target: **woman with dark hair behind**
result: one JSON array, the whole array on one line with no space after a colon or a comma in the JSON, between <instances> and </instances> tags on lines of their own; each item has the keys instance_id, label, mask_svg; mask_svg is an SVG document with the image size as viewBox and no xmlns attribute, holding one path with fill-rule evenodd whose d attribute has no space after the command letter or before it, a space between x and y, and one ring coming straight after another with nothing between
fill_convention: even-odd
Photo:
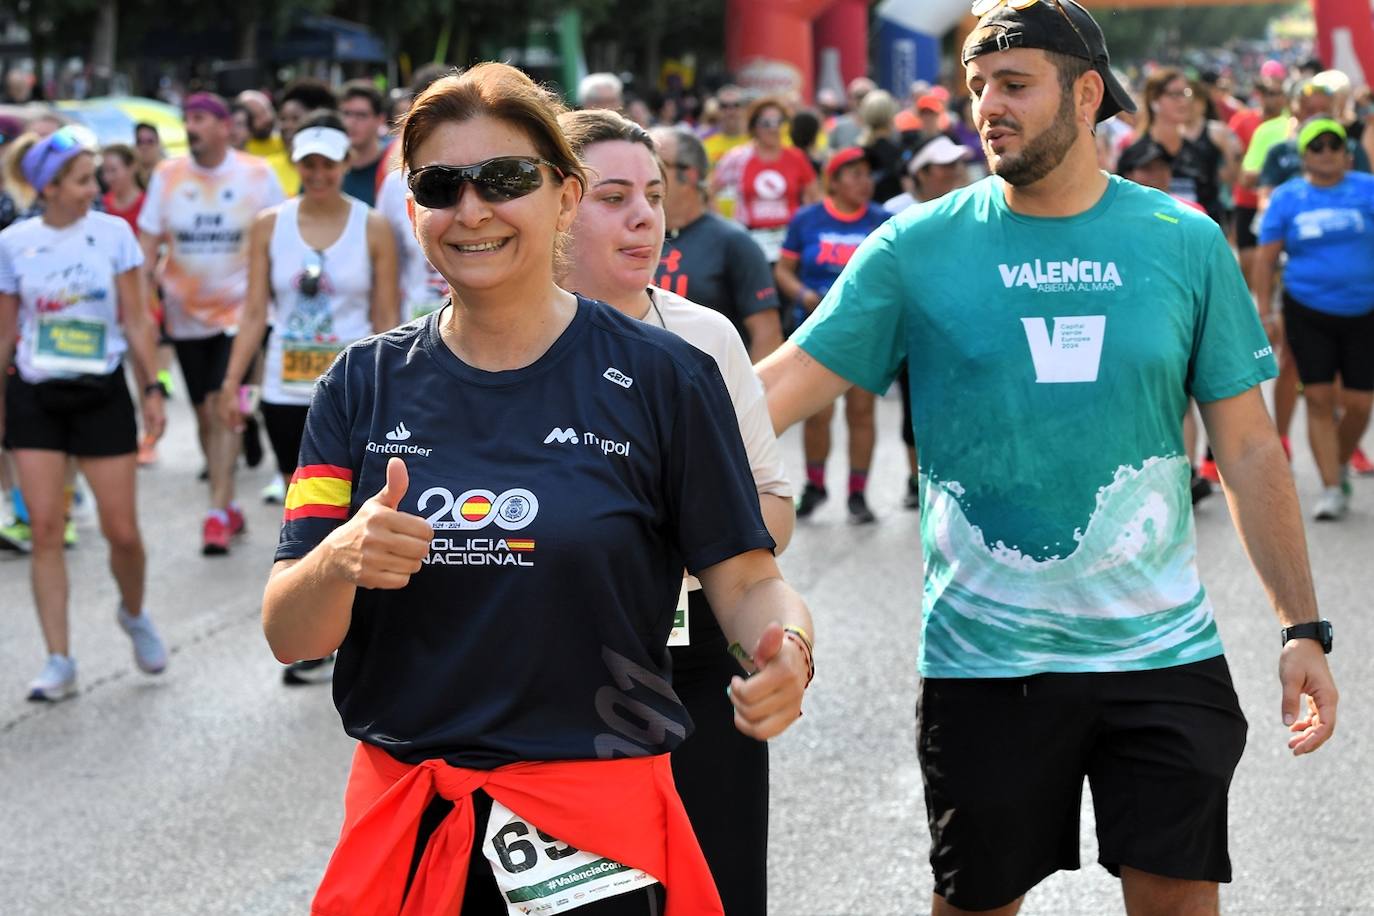
<instances>
[{"instance_id":1,"label":"woman with dark hair behind","mask_svg":"<svg viewBox=\"0 0 1374 916\"><path fill-rule=\"evenodd\" d=\"M665 232L665 167L649 134L613 111L577 111L560 116L560 127L594 180L573 224L570 254L559 277L562 286L603 300L625 315L676 334L714 359L724 378L743 438L761 511L780 552L790 538L794 520L792 496L763 393L739 334L726 316L653 285ZM678 600L682 620L670 638L673 687L690 715L696 730L671 754L674 779L714 877L726 912L734 916L766 916L767 906L768 746L738 730L726 688L746 671L728 651L728 642L697 579L686 577Z\"/></svg>"}]
</instances>

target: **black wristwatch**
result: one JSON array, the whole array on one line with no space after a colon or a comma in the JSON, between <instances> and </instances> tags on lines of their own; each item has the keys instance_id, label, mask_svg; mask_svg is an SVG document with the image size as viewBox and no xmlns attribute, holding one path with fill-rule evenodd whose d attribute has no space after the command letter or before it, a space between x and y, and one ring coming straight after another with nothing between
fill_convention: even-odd
<instances>
[{"instance_id":1,"label":"black wristwatch","mask_svg":"<svg viewBox=\"0 0 1374 916\"><path fill-rule=\"evenodd\" d=\"M166 389L161 381L154 381L145 386L142 393L145 397L152 394L157 393L165 398L167 394Z\"/></svg>"},{"instance_id":2,"label":"black wristwatch","mask_svg":"<svg viewBox=\"0 0 1374 916\"><path fill-rule=\"evenodd\" d=\"M1332 624L1326 620L1300 624L1282 629L1282 639L1285 646L1291 639L1313 639L1320 643L1324 652L1328 654L1332 651L1333 643L1333 631Z\"/></svg>"}]
</instances>

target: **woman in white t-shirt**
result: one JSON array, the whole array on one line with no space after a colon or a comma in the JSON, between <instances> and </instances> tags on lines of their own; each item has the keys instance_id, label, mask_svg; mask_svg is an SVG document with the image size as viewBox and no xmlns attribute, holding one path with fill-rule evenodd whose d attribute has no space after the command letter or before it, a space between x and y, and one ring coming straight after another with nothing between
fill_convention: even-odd
<instances>
[{"instance_id":1,"label":"woman in white t-shirt","mask_svg":"<svg viewBox=\"0 0 1374 916\"><path fill-rule=\"evenodd\" d=\"M590 185L578 209L565 269L558 281L563 288L602 300L626 314L673 332L716 360L729 392L752 470L765 522L781 553L790 538L794 522L792 495L762 389L738 332L726 316L652 285L664 241L663 172L655 145L644 129L612 111L589 110L565 113L559 120L564 134L590 174ZM673 776L728 913L737 916L765 915L768 794L768 745L737 732L733 707L726 692L732 677L744 675L696 579L687 577L679 603L679 623L669 641L673 664L673 687L692 717L696 731L672 754Z\"/></svg>"},{"instance_id":2,"label":"woman in white t-shirt","mask_svg":"<svg viewBox=\"0 0 1374 916\"><path fill-rule=\"evenodd\" d=\"M406 184L406 172L398 167L387 174L379 190L376 209L384 216L391 228L396 242L400 288L400 314L402 322L409 322L440 309L450 297L448 283L427 259L414 234L408 208L409 189Z\"/></svg>"},{"instance_id":3,"label":"woman in white t-shirt","mask_svg":"<svg viewBox=\"0 0 1374 916\"><path fill-rule=\"evenodd\" d=\"M44 138L29 133L14 142L6 161L6 184L31 193L42 203L43 214L16 223L0 233L0 368L14 362L16 372L8 381L0 371L0 431L15 460L32 531L31 583L49 659L29 687L29 699L57 701L76 693L76 667L70 653L67 611L68 585L63 553L64 487L69 457L75 458L93 493L121 599L116 619L132 640L137 667L152 675L164 670L168 653L143 607L146 561L136 517L137 421L122 367L125 352L132 353L146 431L156 439L165 427L163 392L156 379L155 337L140 269L144 257L132 231L124 220L90 210L97 193L95 140L79 128L64 128Z\"/></svg>"},{"instance_id":4,"label":"woman in white t-shirt","mask_svg":"<svg viewBox=\"0 0 1374 916\"><path fill-rule=\"evenodd\" d=\"M294 474L314 384L349 343L398 325L396 248L390 229L382 215L342 192L350 146L340 118L330 111L309 115L292 139L292 159L301 177L301 195L260 213L249 234L249 291L219 397L219 413L228 427L240 430L253 407L240 388L268 332L270 306L272 332L268 341L261 396L262 415L282 477L289 482ZM328 668L315 660L288 666L283 676L288 684L327 679Z\"/></svg>"}]
</instances>

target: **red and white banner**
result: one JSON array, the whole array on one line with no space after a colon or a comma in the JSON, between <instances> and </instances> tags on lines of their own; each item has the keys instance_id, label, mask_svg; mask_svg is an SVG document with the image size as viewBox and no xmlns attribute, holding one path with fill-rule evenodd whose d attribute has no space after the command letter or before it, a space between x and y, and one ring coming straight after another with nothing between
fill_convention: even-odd
<instances>
[{"instance_id":1,"label":"red and white banner","mask_svg":"<svg viewBox=\"0 0 1374 916\"><path fill-rule=\"evenodd\" d=\"M1317 27L1318 55L1327 67L1345 72L1355 86L1368 85L1370 77L1374 77L1374 15L1371 11L1371 0L1312 0Z\"/></svg>"}]
</instances>

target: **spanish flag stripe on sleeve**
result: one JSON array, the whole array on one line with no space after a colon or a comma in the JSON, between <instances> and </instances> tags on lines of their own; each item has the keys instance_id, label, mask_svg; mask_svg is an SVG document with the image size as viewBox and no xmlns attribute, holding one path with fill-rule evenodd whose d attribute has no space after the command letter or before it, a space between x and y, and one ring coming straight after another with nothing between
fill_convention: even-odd
<instances>
[{"instance_id":1,"label":"spanish flag stripe on sleeve","mask_svg":"<svg viewBox=\"0 0 1374 916\"><path fill-rule=\"evenodd\" d=\"M326 464L299 466L292 476L292 482L313 478L322 477L334 478L351 483L353 475L351 469L344 467Z\"/></svg>"},{"instance_id":2,"label":"spanish flag stripe on sleeve","mask_svg":"<svg viewBox=\"0 0 1374 916\"><path fill-rule=\"evenodd\" d=\"M298 508L285 510L284 521L290 521L309 518L318 518L342 520L346 520L348 515L348 507L316 505L306 505Z\"/></svg>"},{"instance_id":3,"label":"spanish flag stripe on sleeve","mask_svg":"<svg viewBox=\"0 0 1374 916\"><path fill-rule=\"evenodd\" d=\"M293 474L285 499L285 521L302 518L346 518L350 503L353 475L350 469L332 465L319 464L302 466Z\"/></svg>"}]
</instances>

